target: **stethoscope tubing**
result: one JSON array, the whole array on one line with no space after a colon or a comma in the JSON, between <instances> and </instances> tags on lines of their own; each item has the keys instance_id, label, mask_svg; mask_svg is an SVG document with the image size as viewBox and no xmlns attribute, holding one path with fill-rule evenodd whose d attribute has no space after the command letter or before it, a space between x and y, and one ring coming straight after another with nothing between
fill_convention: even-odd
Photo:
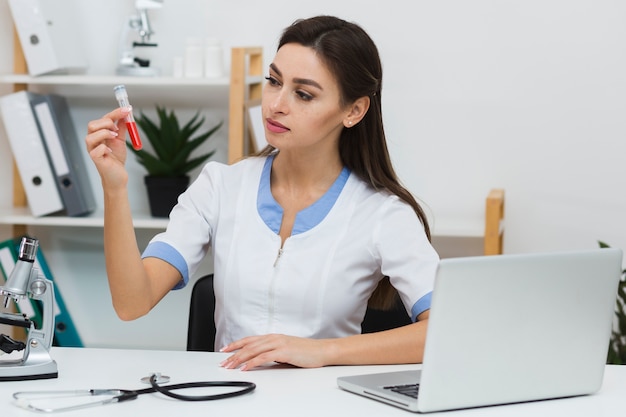
<instances>
[{"instance_id":1,"label":"stethoscope tubing","mask_svg":"<svg viewBox=\"0 0 626 417\"><path fill-rule=\"evenodd\" d=\"M18 407L41 413L50 413L70 411L136 399L140 395L157 392L168 397L183 401L210 401L235 397L251 392L257 387L255 383L243 381L205 381L173 384L167 385L158 385L156 381L157 375L152 375L149 380L151 387L137 390L107 389L71 390L43 391L31 391L15 392L13 396ZM31 401L35 396L40 399L51 398L87 396L98 396L101 395L112 395L112 397L103 400L56 408L47 408L35 406ZM216 394L188 396L172 392L172 391L195 388L205 388L208 387L239 387L239 390Z\"/></svg>"},{"instance_id":2,"label":"stethoscope tubing","mask_svg":"<svg viewBox=\"0 0 626 417\"><path fill-rule=\"evenodd\" d=\"M184 383L165 385L158 385L156 382L156 376L152 375L150 379L151 388L134 391L139 395L151 392L158 392L168 397L184 401L209 401L230 398L237 396L243 395L252 391L257 387L253 382L239 381L211 381ZM240 390L217 394L190 396L177 394L170 391L193 388L203 388L205 387L241 387Z\"/></svg>"}]
</instances>

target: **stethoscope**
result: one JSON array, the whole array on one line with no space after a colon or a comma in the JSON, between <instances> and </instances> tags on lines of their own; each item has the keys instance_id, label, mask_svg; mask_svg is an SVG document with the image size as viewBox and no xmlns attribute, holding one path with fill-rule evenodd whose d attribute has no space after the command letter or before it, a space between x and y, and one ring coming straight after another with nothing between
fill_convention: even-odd
<instances>
[{"instance_id":1,"label":"stethoscope","mask_svg":"<svg viewBox=\"0 0 626 417\"><path fill-rule=\"evenodd\" d=\"M25 391L13 393L16 406L29 410L44 413L52 413L69 411L122 402L135 399L140 395L157 392L174 399L185 401L208 401L229 398L242 395L253 391L256 387L255 383L243 381L207 381L162 385L158 383L168 383L170 378L156 373L144 378L141 381L149 383L151 387L137 390L109 389L70 390L52 391ZM34 405L32 401L36 399L44 399L70 397L78 397L80 396L108 396L108 398L97 401L92 401L69 406L55 407L46 407ZM172 392L178 390L205 387L239 387L240 389L223 393L206 395L183 395Z\"/></svg>"}]
</instances>

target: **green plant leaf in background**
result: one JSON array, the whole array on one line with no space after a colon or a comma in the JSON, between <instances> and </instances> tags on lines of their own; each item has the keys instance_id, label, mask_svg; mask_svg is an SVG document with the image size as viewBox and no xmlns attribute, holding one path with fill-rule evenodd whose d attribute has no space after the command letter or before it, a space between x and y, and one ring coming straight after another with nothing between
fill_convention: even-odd
<instances>
[{"instance_id":1,"label":"green plant leaf in background","mask_svg":"<svg viewBox=\"0 0 626 417\"><path fill-rule=\"evenodd\" d=\"M193 137L204 123L206 118L200 116L199 111L185 124L181 127L178 118L173 110L168 111L165 107L156 106L158 123L151 119L142 112L135 120L152 147L153 153L143 150L135 150L127 141L127 146L136 156L138 163L142 165L150 176L171 177L183 176L193 169L201 165L213 155L215 150L192 158L192 152L205 142L224 124L222 120L208 131L195 137Z\"/></svg>"}]
</instances>

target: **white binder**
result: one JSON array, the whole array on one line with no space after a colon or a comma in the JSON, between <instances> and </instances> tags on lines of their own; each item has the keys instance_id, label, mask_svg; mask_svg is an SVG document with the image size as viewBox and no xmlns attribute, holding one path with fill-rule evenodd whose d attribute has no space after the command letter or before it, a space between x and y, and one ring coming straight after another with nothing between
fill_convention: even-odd
<instances>
[{"instance_id":1,"label":"white binder","mask_svg":"<svg viewBox=\"0 0 626 417\"><path fill-rule=\"evenodd\" d=\"M79 43L82 38L76 29L79 17L76 12L76 6L72 0L9 0L9 6L18 35L28 66L29 74L33 76L50 73L83 72L87 65L86 59Z\"/></svg>"},{"instance_id":2,"label":"white binder","mask_svg":"<svg viewBox=\"0 0 626 417\"><path fill-rule=\"evenodd\" d=\"M31 106L28 91L19 92L0 97L0 109L9 142L25 191L30 209L34 217L38 217L62 211L64 207L55 182L55 178L47 157L45 149Z\"/></svg>"},{"instance_id":3,"label":"white binder","mask_svg":"<svg viewBox=\"0 0 626 417\"><path fill-rule=\"evenodd\" d=\"M71 117L68 104L63 96L50 94L46 95L29 93L30 102L39 128L56 181L67 216L80 216L88 214L94 211L96 204L83 155L87 155L85 149L79 141Z\"/></svg>"}]
</instances>

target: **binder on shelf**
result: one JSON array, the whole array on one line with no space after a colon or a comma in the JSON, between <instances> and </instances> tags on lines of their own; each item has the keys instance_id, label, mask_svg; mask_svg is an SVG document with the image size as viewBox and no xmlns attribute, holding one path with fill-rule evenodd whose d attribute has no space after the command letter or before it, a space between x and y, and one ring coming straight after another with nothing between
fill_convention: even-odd
<instances>
[{"instance_id":1,"label":"binder on shelf","mask_svg":"<svg viewBox=\"0 0 626 417\"><path fill-rule=\"evenodd\" d=\"M55 316L55 330L54 334L53 345L64 347L83 347L82 341L71 317L67 309L61 294L59 287L55 283L54 288L55 302L53 307L53 311ZM34 265L44 277L54 283L53 276L45 259L41 246L39 246ZM14 255L14 259L17 260L19 249L21 239L11 239L8 242L12 249Z\"/></svg>"},{"instance_id":2,"label":"binder on shelf","mask_svg":"<svg viewBox=\"0 0 626 417\"><path fill-rule=\"evenodd\" d=\"M50 164L55 175L57 186L67 215L72 217L85 215L94 211L96 206L95 198L91 188L86 165L83 157L84 147L80 145L71 117L66 99L62 96L51 94L46 95L30 93L29 96L31 104Z\"/></svg>"},{"instance_id":3,"label":"binder on shelf","mask_svg":"<svg viewBox=\"0 0 626 417\"><path fill-rule=\"evenodd\" d=\"M24 188L31 211L34 217L38 217L62 211L64 207L56 185L56 180L50 165L34 114L31 108L29 95L33 93L22 91L0 97L0 113L3 119L8 139Z\"/></svg>"},{"instance_id":4,"label":"binder on shelf","mask_svg":"<svg viewBox=\"0 0 626 417\"><path fill-rule=\"evenodd\" d=\"M76 22L80 21L74 0L9 0L8 4L27 63L30 75L35 76L50 73L72 73L83 72L87 66L85 56L79 43L81 38L76 32L77 26Z\"/></svg>"},{"instance_id":5,"label":"binder on shelf","mask_svg":"<svg viewBox=\"0 0 626 417\"><path fill-rule=\"evenodd\" d=\"M15 243L13 239L1 242L0 243L0 278L2 285L7 281L15 266L17 261L17 253L15 250ZM36 300L25 298L18 300L17 307L18 312L23 314L33 322L37 328L40 328L42 324L41 308Z\"/></svg>"}]
</instances>

